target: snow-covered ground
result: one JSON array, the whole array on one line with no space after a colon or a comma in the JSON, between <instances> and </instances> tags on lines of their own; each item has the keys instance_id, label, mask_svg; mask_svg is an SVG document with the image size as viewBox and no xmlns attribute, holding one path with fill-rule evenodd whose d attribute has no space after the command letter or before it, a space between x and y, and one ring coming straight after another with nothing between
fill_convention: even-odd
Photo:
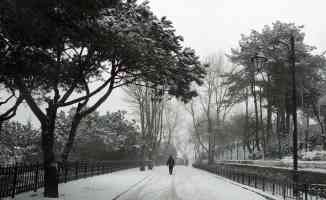
<instances>
[{"instance_id":1,"label":"snow-covered ground","mask_svg":"<svg viewBox=\"0 0 326 200\"><path fill-rule=\"evenodd\" d=\"M217 161L217 163L228 163L232 164L251 165L263 167L282 168L292 168L293 161L291 157L286 157L281 160L231 160ZM313 171L317 172L326 173L326 161L308 161L298 160L298 164L299 170L306 171Z\"/></svg>"},{"instance_id":2,"label":"snow-covered ground","mask_svg":"<svg viewBox=\"0 0 326 200\"><path fill-rule=\"evenodd\" d=\"M172 176L168 175L166 167L159 167L155 169L151 178L141 185L134 188L125 195L121 197L121 200L211 200L215 199L228 200L262 200L266 198L253 192L240 187L222 178L210 173L189 167L177 166L173 175Z\"/></svg>"},{"instance_id":3,"label":"snow-covered ground","mask_svg":"<svg viewBox=\"0 0 326 200\"><path fill-rule=\"evenodd\" d=\"M137 169L126 170L106 175L103 175L79 180L60 185L59 189L60 193L60 199L65 200L149 200L211 200L215 199L228 200L263 200L267 198L230 181L207 172L189 167L177 166L173 175L169 176L167 167L163 166L161 167L155 167L154 170L142 172ZM30 192L15 196L17 200L36 200L43 199L41 190L37 193Z\"/></svg>"},{"instance_id":4,"label":"snow-covered ground","mask_svg":"<svg viewBox=\"0 0 326 200\"><path fill-rule=\"evenodd\" d=\"M114 198L129 188L136 184L146 180L146 178L152 174L150 171L140 172L139 169L131 169L129 170L124 170L116 172L109 174L86 178L75 181L64 183L59 185L60 200L109 200ZM40 188L37 193L31 192L21 194L16 196L14 200L43 200L42 193L44 192Z\"/></svg>"}]
</instances>

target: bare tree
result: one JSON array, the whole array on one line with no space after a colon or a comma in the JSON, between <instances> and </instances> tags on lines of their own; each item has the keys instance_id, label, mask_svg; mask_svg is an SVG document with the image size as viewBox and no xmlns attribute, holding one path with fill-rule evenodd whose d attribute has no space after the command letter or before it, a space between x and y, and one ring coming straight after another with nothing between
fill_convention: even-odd
<instances>
[{"instance_id":1,"label":"bare tree","mask_svg":"<svg viewBox=\"0 0 326 200\"><path fill-rule=\"evenodd\" d=\"M202 121L200 121L200 117L196 115L197 111L195 109L195 105L194 101L192 101L188 104L190 105L186 107L186 109L189 113L191 116L192 120L193 136L193 140L192 140L195 144L195 149L199 151L200 149L200 147L208 154L209 151L207 146L206 146L203 138L202 138L204 134L201 131L201 129ZM201 153L200 152L196 152L199 153Z\"/></svg>"},{"instance_id":2,"label":"bare tree","mask_svg":"<svg viewBox=\"0 0 326 200\"><path fill-rule=\"evenodd\" d=\"M180 113L179 109L175 107L172 103L167 101L165 106L164 113L164 133L165 131L167 135L164 135L167 141L167 144L166 149L171 144L173 137L174 137L177 130L177 128L180 123Z\"/></svg>"},{"instance_id":3,"label":"bare tree","mask_svg":"<svg viewBox=\"0 0 326 200\"><path fill-rule=\"evenodd\" d=\"M205 147L200 140L199 135L203 133L198 133L198 122L194 114L195 114L194 107L198 107L201 113L205 116L206 126L206 130L208 137L208 159L209 163L214 162L215 148L218 141L218 136L221 136L221 126L225 120L227 114L236 102L234 99L233 94L225 84L224 85L225 79L224 74L226 71L227 65L224 61L224 57L223 54L216 54L218 55L213 55L206 58L205 62L207 65L207 72L206 76L204 80L204 84L199 88L199 96L190 106L189 112L192 116L194 129L200 146Z\"/></svg>"},{"instance_id":4,"label":"bare tree","mask_svg":"<svg viewBox=\"0 0 326 200\"><path fill-rule=\"evenodd\" d=\"M140 128L141 134L141 142L142 140L141 148L141 152L143 160L147 157L152 160L155 155L157 149L161 143L164 136L164 126L163 128L164 115L163 117L166 100L164 97L164 88L157 88L153 86L148 83L139 82L133 85L128 85L128 88L125 90L128 96L128 100L130 104L134 106L137 115L139 119Z\"/></svg>"}]
</instances>

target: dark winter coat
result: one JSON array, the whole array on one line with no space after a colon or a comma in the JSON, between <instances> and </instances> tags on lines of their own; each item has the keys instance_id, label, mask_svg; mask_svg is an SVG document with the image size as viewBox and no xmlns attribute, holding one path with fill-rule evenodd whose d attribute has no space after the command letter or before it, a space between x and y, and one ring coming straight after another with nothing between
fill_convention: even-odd
<instances>
[{"instance_id":1,"label":"dark winter coat","mask_svg":"<svg viewBox=\"0 0 326 200\"><path fill-rule=\"evenodd\" d=\"M172 157L171 155L169 158L170 159L168 159L166 164L170 167L173 167L175 164L175 162L173 158Z\"/></svg>"}]
</instances>

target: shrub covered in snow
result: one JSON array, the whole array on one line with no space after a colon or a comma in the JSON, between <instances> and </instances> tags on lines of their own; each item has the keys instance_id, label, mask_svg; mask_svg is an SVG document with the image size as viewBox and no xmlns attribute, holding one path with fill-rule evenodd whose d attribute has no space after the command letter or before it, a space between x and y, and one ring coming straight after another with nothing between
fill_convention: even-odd
<instances>
[{"instance_id":1,"label":"shrub covered in snow","mask_svg":"<svg viewBox=\"0 0 326 200\"><path fill-rule=\"evenodd\" d=\"M309 161L326 161L326 151L318 151L317 150L313 151L305 152L301 153L302 160Z\"/></svg>"}]
</instances>

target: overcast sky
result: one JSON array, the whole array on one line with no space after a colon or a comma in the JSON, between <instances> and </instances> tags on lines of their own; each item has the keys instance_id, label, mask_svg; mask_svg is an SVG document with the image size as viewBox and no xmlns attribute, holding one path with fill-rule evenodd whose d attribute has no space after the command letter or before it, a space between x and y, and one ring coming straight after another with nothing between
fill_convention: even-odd
<instances>
[{"instance_id":1,"label":"overcast sky","mask_svg":"<svg viewBox=\"0 0 326 200\"><path fill-rule=\"evenodd\" d=\"M304 31L307 33L306 39L306 43L316 46L322 51L326 51L326 0L313 0L309 1L305 0L200 0L151 0L150 5L155 13L159 16L167 16L174 24L178 33L184 36L186 44L196 49L199 55L203 56L222 50L227 52L232 47L236 47L241 34L248 34L251 29L260 30L267 24L271 24L277 20L284 22L293 22L299 25L305 25Z\"/></svg>"},{"instance_id":2,"label":"overcast sky","mask_svg":"<svg viewBox=\"0 0 326 200\"><path fill-rule=\"evenodd\" d=\"M201 57L218 52L229 52L230 48L236 47L240 38L240 34L248 34L251 29L261 30L266 23L270 25L277 20L284 22L293 22L299 25L305 25L304 31L306 34L306 43L318 47L317 52L322 52L326 50L326 0L225 0L150 0L150 5L155 14L160 17L167 16L173 23L178 33L184 37L185 41L185 45L194 48ZM102 113L108 110L114 111L120 109L126 110L130 109L122 99L123 95L121 91L115 91L111 97L100 109ZM22 108L18 113L16 119L25 121L30 119L36 121L32 114L26 108Z\"/></svg>"}]
</instances>

